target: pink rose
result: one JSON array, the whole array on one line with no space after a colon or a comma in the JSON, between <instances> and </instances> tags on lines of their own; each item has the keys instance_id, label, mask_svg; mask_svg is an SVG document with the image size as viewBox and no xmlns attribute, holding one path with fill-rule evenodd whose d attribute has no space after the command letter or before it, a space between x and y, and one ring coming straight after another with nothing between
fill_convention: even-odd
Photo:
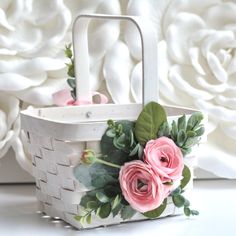
<instances>
[{"instance_id":1,"label":"pink rose","mask_svg":"<svg viewBox=\"0 0 236 236\"><path fill-rule=\"evenodd\" d=\"M166 192L163 185L161 180L153 171L151 167L147 164L139 160L125 163L121 168L119 175L119 180L123 195L126 200L131 206L134 209L140 212L146 212L155 209L161 205L163 201L166 196Z\"/></svg>"},{"instance_id":2,"label":"pink rose","mask_svg":"<svg viewBox=\"0 0 236 236\"><path fill-rule=\"evenodd\" d=\"M182 172L184 167L183 156L181 151L179 147L170 139L166 137L162 137L155 140L150 140L146 145L144 151L144 161L150 165L153 169L155 173L159 175L163 182L168 182L172 180L177 180L181 178L182 176Z\"/></svg>"}]
</instances>

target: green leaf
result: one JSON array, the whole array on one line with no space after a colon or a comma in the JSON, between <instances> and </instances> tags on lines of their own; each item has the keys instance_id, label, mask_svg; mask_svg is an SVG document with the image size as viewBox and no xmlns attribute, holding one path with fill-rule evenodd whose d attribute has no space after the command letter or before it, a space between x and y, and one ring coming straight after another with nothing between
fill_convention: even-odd
<instances>
[{"instance_id":1,"label":"green leaf","mask_svg":"<svg viewBox=\"0 0 236 236\"><path fill-rule=\"evenodd\" d=\"M77 180L81 183L88 188L92 189L93 187L100 188L105 186L110 183L114 184L118 182L119 169L110 168L102 164L98 163L95 163L91 165L80 165L82 164L77 165L74 169L74 175Z\"/></svg>"},{"instance_id":2,"label":"green leaf","mask_svg":"<svg viewBox=\"0 0 236 236\"><path fill-rule=\"evenodd\" d=\"M75 77L74 70L74 65L72 64L71 63L68 67L68 71L67 72L68 76L75 78L73 77Z\"/></svg>"},{"instance_id":3,"label":"green leaf","mask_svg":"<svg viewBox=\"0 0 236 236\"><path fill-rule=\"evenodd\" d=\"M182 173L183 179L182 178L180 186L182 190L183 189L184 189L186 185L187 185L191 178L191 172L189 168L185 165Z\"/></svg>"},{"instance_id":4,"label":"green leaf","mask_svg":"<svg viewBox=\"0 0 236 236\"><path fill-rule=\"evenodd\" d=\"M184 130L180 130L178 133L177 138L177 143L179 147L183 146L183 145L185 142L186 138L186 134Z\"/></svg>"},{"instance_id":5,"label":"green leaf","mask_svg":"<svg viewBox=\"0 0 236 236\"><path fill-rule=\"evenodd\" d=\"M142 214L147 217L152 219L155 218L159 217L164 211L167 205L167 199L165 199L161 205L157 208L151 211L149 211Z\"/></svg>"},{"instance_id":6,"label":"green leaf","mask_svg":"<svg viewBox=\"0 0 236 236\"><path fill-rule=\"evenodd\" d=\"M164 122L160 127L158 131L158 132L157 136L160 137L164 136L169 137L170 135L170 128L168 122Z\"/></svg>"},{"instance_id":7,"label":"green leaf","mask_svg":"<svg viewBox=\"0 0 236 236\"><path fill-rule=\"evenodd\" d=\"M172 198L174 205L179 208L184 206L185 200L185 198L181 195L173 195Z\"/></svg>"},{"instance_id":8,"label":"green leaf","mask_svg":"<svg viewBox=\"0 0 236 236\"><path fill-rule=\"evenodd\" d=\"M190 205L190 204L189 200L185 199L184 207L189 207Z\"/></svg>"},{"instance_id":9,"label":"green leaf","mask_svg":"<svg viewBox=\"0 0 236 236\"><path fill-rule=\"evenodd\" d=\"M121 202L121 198L120 195L119 196L118 194L112 202L112 210L116 208L120 203Z\"/></svg>"},{"instance_id":10,"label":"green leaf","mask_svg":"<svg viewBox=\"0 0 236 236\"><path fill-rule=\"evenodd\" d=\"M112 213L113 217L114 217L119 214L119 213L123 206L122 204L118 204L116 208L112 209Z\"/></svg>"},{"instance_id":11,"label":"green leaf","mask_svg":"<svg viewBox=\"0 0 236 236\"><path fill-rule=\"evenodd\" d=\"M71 95L74 100L76 100L76 88L75 88L71 91Z\"/></svg>"},{"instance_id":12,"label":"green leaf","mask_svg":"<svg viewBox=\"0 0 236 236\"><path fill-rule=\"evenodd\" d=\"M171 137L173 141L177 141L178 130L177 127L176 121L173 120L172 122Z\"/></svg>"},{"instance_id":13,"label":"green leaf","mask_svg":"<svg viewBox=\"0 0 236 236\"><path fill-rule=\"evenodd\" d=\"M196 112L192 114L188 120L187 125L187 130L194 130L194 128L195 128L200 124L203 119L204 118L202 113L200 112Z\"/></svg>"},{"instance_id":14,"label":"green leaf","mask_svg":"<svg viewBox=\"0 0 236 236\"><path fill-rule=\"evenodd\" d=\"M175 189L171 194L173 197L173 195L177 195L181 194L182 189L180 188L182 187L179 187Z\"/></svg>"},{"instance_id":15,"label":"green leaf","mask_svg":"<svg viewBox=\"0 0 236 236\"><path fill-rule=\"evenodd\" d=\"M204 134L205 130L205 128L203 127L201 127L195 131L196 135L198 136L202 136Z\"/></svg>"},{"instance_id":16,"label":"green leaf","mask_svg":"<svg viewBox=\"0 0 236 236\"><path fill-rule=\"evenodd\" d=\"M187 137L190 138L195 137L197 135L196 132L190 130L188 131L187 132Z\"/></svg>"},{"instance_id":17,"label":"green leaf","mask_svg":"<svg viewBox=\"0 0 236 236\"><path fill-rule=\"evenodd\" d=\"M124 220L132 218L133 216L136 212L130 205L128 205L124 206L121 210L121 218Z\"/></svg>"},{"instance_id":18,"label":"green leaf","mask_svg":"<svg viewBox=\"0 0 236 236\"><path fill-rule=\"evenodd\" d=\"M102 203L106 203L109 202L110 199L103 193L101 192L97 192L96 194L96 198Z\"/></svg>"},{"instance_id":19,"label":"green leaf","mask_svg":"<svg viewBox=\"0 0 236 236\"><path fill-rule=\"evenodd\" d=\"M65 51L64 52L66 57L71 58L72 58L73 55L72 52L71 48L72 44L71 43L65 46Z\"/></svg>"},{"instance_id":20,"label":"green leaf","mask_svg":"<svg viewBox=\"0 0 236 236\"><path fill-rule=\"evenodd\" d=\"M88 214L86 218L87 223L90 224L91 224L92 219L92 215L90 214Z\"/></svg>"},{"instance_id":21,"label":"green leaf","mask_svg":"<svg viewBox=\"0 0 236 236\"><path fill-rule=\"evenodd\" d=\"M191 148L183 147L181 147L181 151L183 155L184 156L190 153L191 153Z\"/></svg>"},{"instance_id":22,"label":"green leaf","mask_svg":"<svg viewBox=\"0 0 236 236\"><path fill-rule=\"evenodd\" d=\"M199 211L195 210L191 210L191 214L194 215L199 215Z\"/></svg>"},{"instance_id":23,"label":"green leaf","mask_svg":"<svg viewBox=\"0 0 236 236\"><path fill-rule=\"evenodd\" d=\"M116 135L115 131L113 130L115 129L109 129L106 131L106 135L109 137L114 138Z\"/></svg>"},{"instance_id":24,"label":"green leaf","mask_svg":"<svg viewBox=\"0 0 236 236\"><path fill-rule=\"evenodd\" d=\"M98 214L100 218L105 219L103 218L107 218L110 214L111 210L111 204L108 202L102 205L101 206Z\"/></svg>"},{"instance_id":25,"label":"green leaf","mask_svg":"<svg viewBox=\"0 0 236 236\"><path fill-rule=\"evenodd\" d=\"M184 207L184 214L189 217L191 215L191 211L189 207Z\"/></svg>"},{"instance_id":26,"label":"green leaf","mask_svg":"<svg viewBox=\"0 0 236 236\"><path fill-rule=\"evenodd\" d=\"M164 122L167 120L166 113L163 107L157 103L155 102L149 102L144 108L140 114L136 122L135 127L135 135L138 141L141 145L145 145L147 141L157 138L157 133L159 129L159 128L162 124Z\"/></svg>"},{"instance_id":27,"label":"green leaf","mask_svg":"<svg viewBox=\"0 0 236 236\"><path fill-rule=\"evenodd\" d=\"M137 154L139 149L139 144L140 146L139 142L133 149L130 153L129 156L133 156Z\"/></svg>"},{"instance_id":28,"label":"green leaf","mask_svg":"<svg viewBox=\"0 0 236 236\"><path fill-rule=\"evenodd\" d=\"M139 146L138 153L138 157L141 159L143 155L143 148L140 144Z\"/></svg>"},{"instance_id":29,"label":"green leaf","mask_svg":"<svg viewBox=\"0 0 236 236\"><path fill-rule=\"evenodd\" d=\"M91 201L87 202L87 208L90 209L96 209L98 206L98 202L94 201Z\"/></svg>"},{"instance_id":30,"label":"green leaf","mask_svg":"<svg viewBox=\"0 0 236 236\"><path fill-rule=\"evenodd\" d=\"M194 137L192 138L188 138L185 143L184 146L185 148L189 148L199 143L199 137Z\"/></svg>"},{"instance_id":31,"label":"green leaf","mask_svg":"<svg viewBox=\"0 0 236 236\"><path fill-rule=\"evenodd\" d=\"M181 131L179 130L184 130L185 132L186 128L186 116L184 115L179 118L178 119L178 130Z\"/></svg>"},{"instance_id":32,"label":"green leaf","mask_svg":"<svg viewBox=\"0 0 236 236\"><path fill-rule=\"evenodd\" d=\"M82 220L80 219L84 216L77 215L74 217L75 220L80 221Z\"/></svg>"},{"instance_id":33,"label":"green leaf","mask_svg":"<svg viewBox=\"0 0 236 236\"><path fill-rule=\"evenodd\" d=\"M75 79L67 79L67 81L68 85L72 88L75 88L76 86Z\"/></svg>"},{"instance_id":34,"label":"green leaf","mask_svg":"<svg viewBox=\"0 0 236 236\"><path fill-rule=\"evenodd\" d=\"M128 121L120 121L116 123L118 124L122 124L123 128L123 131L126 137L124 144L125 144L125 147L122 147L118 146L122 149L117 149L117 142L114 146L113 138L109 137L105 134L102 136L101 143L101 151L103 155L105 155L107 156L103 159L105 160L112 163L119 165L123 165L125 162L130 161L134 159L133 157L129 156L130 153L133 148L130 147L131 138L130 135L130 130L134 130L134 122Z\"/></svg>"}]
</instances>

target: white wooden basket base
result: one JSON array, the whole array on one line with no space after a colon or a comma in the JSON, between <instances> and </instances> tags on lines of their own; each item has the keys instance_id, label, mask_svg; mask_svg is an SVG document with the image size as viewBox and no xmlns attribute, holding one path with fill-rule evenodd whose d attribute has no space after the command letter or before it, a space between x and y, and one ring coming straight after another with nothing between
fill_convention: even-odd
<instances>
[{"instance_id":1,"label":"white wooden basket base","mask_svg":"<svg viewBox=\"0 0 236 236\"><path fill-rule=\"evenodd\" d=\"M74 219L75 215L81 214L80 200L89 190L75 179L73 172L74 167L80 163L81 152L85 149L93 149L95 152L100 153L100 140L107 127L106 120L110 118L122 120L123 119L135 120L142 108L139 104L134 106L128 105L107 105L106 113L99 113L99 106L83 107L64 107L35 109L22 112L21 117L22 121L22 125L28 140L28 150L32 157L33 169L33 174L36 180L36 194L41 206L41 210L46 214L52 217L58 217L79 229L84 228L92 228L100 226L118 224L124 222L119 216L102 219L94 215L92 217L92 223L83 225ZM167 108L169 121L176 119L184 113L191 114L195 111L171 107L173 108ZM161 217L178 214L180 213L179 209L176 209L169 199L167 207ZM138 213L127 222L148 219ZM193 152L191 157L186 157L185 160L189 162L188 166L195 165ZM187 188L190 194L192 187L192 179ZM96 117L100 117L99 121L95 122L92 117L93 113ZM69 117L73 119L66 123ZM89 111L91 116L87 116ZM116 109L111 108L116 107Z\"/></svg>"}]
</instances>

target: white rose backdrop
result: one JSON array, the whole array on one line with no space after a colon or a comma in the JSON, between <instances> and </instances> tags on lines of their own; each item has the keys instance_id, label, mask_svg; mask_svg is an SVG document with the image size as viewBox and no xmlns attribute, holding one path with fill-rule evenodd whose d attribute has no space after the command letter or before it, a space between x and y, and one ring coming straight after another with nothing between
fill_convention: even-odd
<instances>
[{"instance_id":1,"label":"white rose backdrop","mask_svg":"<svg viewBox=\"0 0 236 236\"><path fill-rule=\"evenodd\" d=\"M76 1L70 0L33 1L21 0L5 0L0 2L0 91L2 112L0 114L0 157L4 154L11 145L16 151L18 161L23 165L26 158L19 137L19 129L14 128L19 118L20 103L25 106L29 104L39 106L52 105L52 93L66 87L66 71L63 50L65 43L71 42L71 24L75 16L80 13L97 13L142 15L150 18L154 24L159 38L158 46L159 50L160 92L162 102L198 108L209 113L209 124L208 128L209 140L199 154L199 166L211 171L220 176L231 177L236 177L236 86L236 22L236 1L207 0L203 1L191 0L132 0L128 1L108 0L80 0ZM141 52L137 31L130 25L117 22L102 22L93 22L89 30L90 61L92 90L98 90L105 93L117 103L141 102ZM3 107L7 107L11 100L15 100L15 116L11 116L12 121L7 125L6 121L10 110L4 111ZM12 139L8 134L14 132Z\"/></svg>"}]
</instances>

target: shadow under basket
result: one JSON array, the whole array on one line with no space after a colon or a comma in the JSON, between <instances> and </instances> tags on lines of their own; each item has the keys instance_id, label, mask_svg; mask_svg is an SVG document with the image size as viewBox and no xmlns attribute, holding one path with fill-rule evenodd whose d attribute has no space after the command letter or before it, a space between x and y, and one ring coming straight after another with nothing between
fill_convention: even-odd
<instances>
[{"instance_id":1,"label":"shadow under basket","mask_svg":"<svg viewBox=\"0 0 236 236\"><path fill-rule=\"evenodd\" d=\"M33 168L33 174L36 180L36 194L41 206L41 211L52 217L58 217L77 228L91 228L117 224L125 222L144 220L149 219L137 212L131 219L123 221L118 214L115 218L111 216L105 219L101 219L95 215L92 215L92 224L83 223L83 225L78 221L73 218L80 213L84 209L80 205L81 198L90 190L83 185L75 178L73 170L76 166L80 164L80 157L84 149L93 149L96 153L100 153L100 141L102 136L107 128L107 119L120 120L126 120L135 121L142 109L142 105L138 104L121 105L109 104L104 106L98 105L82 106L60 107L33 109L29 109L21 112L21 116L22 128L27 138L27 142L28 150L32 158ZM173 107L165 107L168 117L168 121L177 120L183 113L188 118L195 110ZM170 198L166 208L161 217L180 214L179 209L176 209ZM185 157L186 163L190 168L195 165L195 149L190 155ZM192 187L192 178L186 187L185 194L190 195Z\"/></svg>"}]
</instances>

